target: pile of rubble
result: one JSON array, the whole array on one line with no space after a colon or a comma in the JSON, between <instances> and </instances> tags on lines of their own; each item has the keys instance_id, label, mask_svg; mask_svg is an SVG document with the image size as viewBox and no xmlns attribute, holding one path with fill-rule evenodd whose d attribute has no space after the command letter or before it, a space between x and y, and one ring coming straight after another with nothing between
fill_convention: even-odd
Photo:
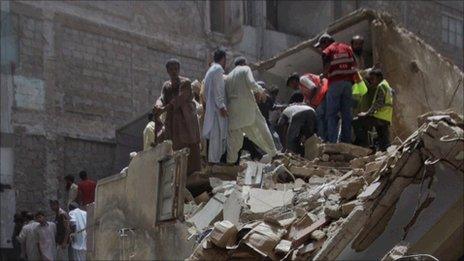
<instances>
[{"instance_id":1,"label":"pile of rubble","mask_svg":"<svg viewBox=\"0 0 464 261\"><path fill-rule=\"evenodd\" d=\"M191 225L189 229L191 240L196 239L198 244L188 260L203 260L207 259L222 260L238 258L266 258L277 260L335 259L351 241L351 247L357 251L363 251L383 232L395 209L396 203L402 192L409 184L424 182L435 174L430 166L439 161L443 161L459 172L463 172L464 145L463 117L449 111L425 114L419 118L420 128L405 141L392 146L385 152L378 152L348 144L324 144L312 139L306 143L307 159L290 154L282 154L269 163L243 161L246 169L234 175L214 175L220 172L227 173L226 167L217 167L209 171L208 175L212 193L204 193L185 205L184 212L187 223ZM417 214L430 203L430 198L425 198L418 209Z\"/></svg>"}]
</instances>

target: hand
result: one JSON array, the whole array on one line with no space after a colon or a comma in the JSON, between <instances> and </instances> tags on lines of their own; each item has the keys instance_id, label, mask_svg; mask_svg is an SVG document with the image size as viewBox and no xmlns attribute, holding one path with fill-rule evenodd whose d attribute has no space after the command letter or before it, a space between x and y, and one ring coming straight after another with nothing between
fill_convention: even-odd
<instances>
[{"instance_id":1,"label":"hand","mask_svg":"<svg viewBox=\"0 0 464 261\"><path fill-rule=\"evenodd\" d=\"M224 117L228 117L228 113L226 108L224 107L219 110L221 111L219 111L221 116Z\"/></svg>"},{"instance_id":2,"label":"hand","mask_svg":"<svg viewBox=\"0 0 464 261\"><path fill-rule=\"evenodd\" d=\"M359 112L357 116L360 117L364 117L368 114L365 112L360 112L360 114Z\"/></svg>"}]
</instances>

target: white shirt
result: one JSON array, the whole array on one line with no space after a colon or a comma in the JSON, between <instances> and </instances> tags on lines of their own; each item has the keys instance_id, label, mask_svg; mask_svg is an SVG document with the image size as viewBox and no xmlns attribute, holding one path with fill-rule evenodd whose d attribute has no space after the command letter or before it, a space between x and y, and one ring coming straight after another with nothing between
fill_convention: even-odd
<instances>
[{"instance_id":1,"label":"white shirt","mask_svg":"<svg viewBox=\"0 0 464 261\"><path fill-rule=\"evenodd\" d=\"M72 248L78 250L86 250L86 229L85 231L86 225L86 211L84 211L78 208L75 209L69 212L70 220L70 222L76 226L75 231L76 231L72 244Z\"/></svg>"},{"instance_id":2,"label":"white shirt","mask_svg":"<svg viewBox=\"0 0 464 261\"><path fill-rule=\"evenodd\" d=\"M299 104L294 104L296 105L291 105L284 109L285 110L281 113L286 116L290 119L297 113L302 111L309 110L313 110L313 108L307 105Z\"/></svg>"},{"instance_id":3,"label":"white shirt","mask_svg":"<svg viewBox=\"0 0 464 261\"><path fill-rule=\"evenodd\" d=\"M220 116L219 111L221 108L225 108L225 90L224 71L221 65L216 63L213 63L206 73L204 81L205 83L205 88L204 92L206 104L205 113L204 123L202 132L202 136L207 139L208 139L216 117L219 122L219 126L221 134L221 137L225 139L227 134L227 119Z\"/></svg>"},{"instance_id":4,"label":"white shirt","mask_svg":"<svg viewBox=\"0 0 464 261\"><path fill-rule=\"evenodd\" d=\"M29 221L22 229L18 237L18 240L21 244L22 249L21 250L24 255L26 255L28 261L29 260L36 260L40 259L40 256L37 244L38 240L36 235L35 230L39 223L35 221Z\"/></svg>"}]
</instances>

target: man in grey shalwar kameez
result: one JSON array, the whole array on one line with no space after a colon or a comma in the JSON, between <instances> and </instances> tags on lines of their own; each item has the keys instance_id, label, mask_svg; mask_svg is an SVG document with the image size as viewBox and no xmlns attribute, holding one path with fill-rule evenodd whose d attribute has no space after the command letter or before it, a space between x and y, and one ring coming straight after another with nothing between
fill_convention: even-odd
<instances>
[{"instance_id":1,"label":"man in grey shalwar kameez","mask_svg":"<svg viewBox=\"0 0 464 261\"><path fill-rule=\"evenodd\" d=\"M202 133L203 137L208 141L208 162L213 163L218 163L221 161L221 157L225 154L227 145L227 109L225 103L225 96L224 69L226 62L226 51L219 49L214 52L214 62L208 70L205 77L205 97L206 103L204 123Z\"/></svg>"}]
</instances>

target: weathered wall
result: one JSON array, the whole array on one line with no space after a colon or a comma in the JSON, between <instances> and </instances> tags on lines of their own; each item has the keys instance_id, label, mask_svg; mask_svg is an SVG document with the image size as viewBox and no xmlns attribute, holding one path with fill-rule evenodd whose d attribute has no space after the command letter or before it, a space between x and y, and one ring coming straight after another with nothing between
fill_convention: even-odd
<instances>
[{"instance_id":1,"label":"weathered wall","mask_svg":"<svg viewBox=\"0 0 464 261\"><path fill-rule=\"evenodd\" d=\"M464 3L461 1L391 1L369 0L360 0L358 4L358 8L370 8L377 11L385 11L391 14L399 24L415 34L432 46L448 59L452 61L462 69L464 68L464 60L463 47L459 48L455 46L442 41L442 15L448 14L461 19L461 24L464 13ZM462 27L460 28L462 38Z\"/></svg>"},{"instance_id":2,"label":"weathered wall","mask_svg":"<svg viewBox=\"0 0 464 261\"><path fill-rule=\"evenodd\" d=\"M394 137L407 138L416 128L416 116L430 111L452 109L460 114L464 114L464 87L462 81L464 74L458 67L443 58L432 48L414 35L399 27L387 25L392 22L384 18L386 23L373 23L372 29L374 62L380 61L386 78L395 90L392 135Z\"/></svg>"}]
</instances>

